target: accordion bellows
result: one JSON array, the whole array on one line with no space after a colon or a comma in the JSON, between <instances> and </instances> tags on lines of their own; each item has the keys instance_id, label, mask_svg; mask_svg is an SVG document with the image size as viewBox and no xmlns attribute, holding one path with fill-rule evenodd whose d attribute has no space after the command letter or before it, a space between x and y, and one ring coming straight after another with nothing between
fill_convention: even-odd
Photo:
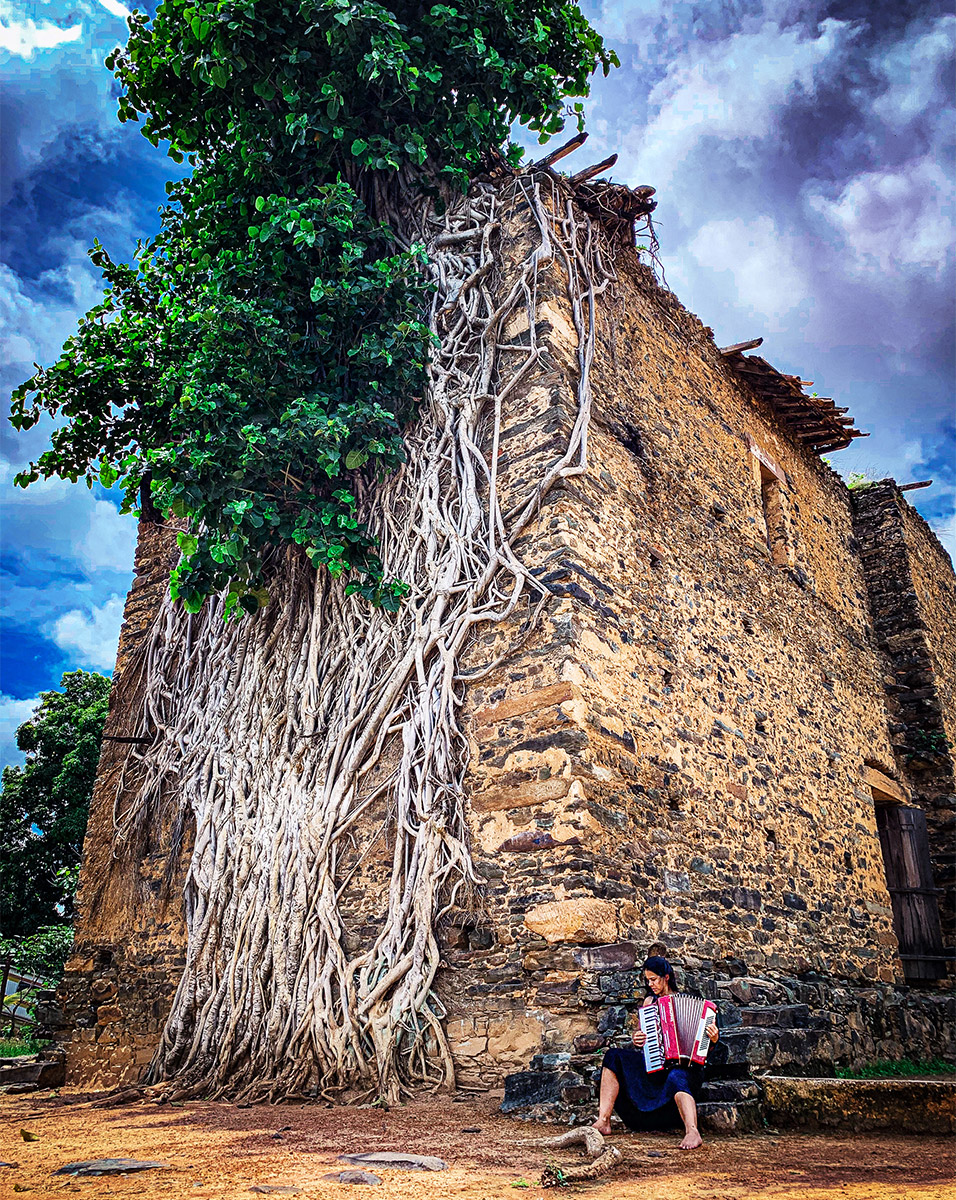
<instances>
[{"instance_id":1,"label":"accordion bellows","mask_svg":"<svg viewBox=\"0 0 956 1200\"><path fill-rule=\"evenodd\" d=\"M716 1007L711 1001L681 994L658 996L652 1003L638 1009L638 1021L647 1038L643 1050L646 1069L649 1073L661 1070L676 1063L705 1063L710 1043L705 1030L716 1018Z\"/></svg>"}]
</instances>

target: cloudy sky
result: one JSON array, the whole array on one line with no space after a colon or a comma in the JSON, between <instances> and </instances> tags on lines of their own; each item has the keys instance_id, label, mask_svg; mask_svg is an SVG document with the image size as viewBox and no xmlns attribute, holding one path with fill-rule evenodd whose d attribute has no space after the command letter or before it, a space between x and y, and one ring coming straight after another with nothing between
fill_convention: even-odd
<instances>
[{"instance_id":1,"label":"cloudy sky","mask_svg":"<svg viewBox=\"0 0 956 1200\"><path fill-rule=\"evenodd\" d=\"M815 390L845 405L872 436L833 457L837 469L936 483L910 496L952 551L956 550L953 379L953 56L955 19L938 0L608 0L583 6L622 60L622 68L596 83L588 108L591 139L576 169L618 151L615 179L658 188L658 226L668 281L687 306L713 327L721 345L763 335L763 352L778 368L815 379ZM125 35L125 9L119 0L0 0L0 68L3 74L0 176L3 239L0 260L0 389L5 394L31 373L33 361L49 363L101 288L84 252L97 236L117 256L129 258L136 240L155 231L164 182L178 169L129 125L119 126L103 58ZM3 505L3 616L0 763L17 759L11 732L30 712L38 692L57 685L63 669L111 669L135 537L133 519L119 517L113 496L53 481L22 492L11 487L12 474L45 444L47 429L17 437L5 424L0 437L0 483Z\"/></svg>"}]
</instances>

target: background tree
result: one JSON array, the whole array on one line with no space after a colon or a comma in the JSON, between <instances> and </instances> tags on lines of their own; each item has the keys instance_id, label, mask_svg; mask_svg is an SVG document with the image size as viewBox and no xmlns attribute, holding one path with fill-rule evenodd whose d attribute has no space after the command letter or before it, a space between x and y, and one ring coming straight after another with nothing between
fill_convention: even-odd
<instances>
[{"instance_id":1,"label":"background tree","mask_svg":"<svg viewBox=\"0 0 956 1200\"><path fill-rule=\"evenodd\" d=\"M108 704L110 679L80 670L63 674L59 691L44 692L32 717L17 728L17 746L28 755L25 765L4 768L0 796L0 839L4 848L0 861L0 937L31 936L43 927L71 922L76 879Z\"/></svg>"}]
</instances>

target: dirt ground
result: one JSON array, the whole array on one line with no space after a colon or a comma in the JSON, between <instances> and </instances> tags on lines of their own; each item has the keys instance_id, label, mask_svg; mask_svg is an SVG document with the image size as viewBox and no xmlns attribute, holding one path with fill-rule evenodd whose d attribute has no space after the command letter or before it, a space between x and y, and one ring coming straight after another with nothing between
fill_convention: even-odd
<instances>
[{"instance_id":1,"label":"dirt ground","mask_svg":"<svg viewBox=\"0 0 956 1200\"><path fill-rule=\"evenodd\" d=\"M295 1106L239 1108L233 1104L198 1102L163 1107L141 1102L110 1109L91 1108L89 1095L64 1093L0 1097L0 1159L18 1165L0 1167L0 1199L28 1193L41 1198L77 1193L86 1200L108 1197L158 1197L164 1200L231 1200L251 1196L253 1184L294 1186L302 1200L330 1200L370 1194L385 1200L489 1200L500 1197L540 1200L565 1193L601 1200L821 1200L952 1200L956 1166L953 1139L938 1137L773 1133L744 1136L709 1136L699 1151L681 1152L676 1135L620 1134L610 1140L622 1150L625 1161L609 1179L562 1189L543 1189L537 1181L546 1162L544 1150L519 1144L523 1139L555 1135L557 1128L512 1121L497 1115L495 1097L420 1100L395 1110ZM349 1167L335 1162L339 1153L394 1150L443 1157L449 1169L441 1172L378 1171L383 1185L373 1188L323 1181L322 1175ZM153 1159L169 1164L165 1169L127 1176L78 1179L50 1174L68 1162L102 1157ZM555 1160L564 1164L579 1162L574 1151L561 1151ZM25 1142L21 1129L38 1136Z\"/></svg>"}]
</instances>

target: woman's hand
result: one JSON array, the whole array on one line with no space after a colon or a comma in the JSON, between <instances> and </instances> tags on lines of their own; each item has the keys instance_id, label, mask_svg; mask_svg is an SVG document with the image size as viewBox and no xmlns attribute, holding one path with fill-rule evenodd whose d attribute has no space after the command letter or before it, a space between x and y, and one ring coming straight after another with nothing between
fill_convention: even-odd
<instances>
[{"instance_id":1,"label":"woman's hand","mask_svg":"<svg viewBox=\"0 0 956 1200\"><path fill-rule=\"evenodd\" d=\"M712 1022L705 1027L705 1032L711 1043L716 1043L719 1037L719 1031L715 1022Z\"/></svg>"},{"instance_id":2,"label":"woman's hand","mask_svg":"<svg viewBox=\"0 0 956 1200\"><path fill-rule=\"evenodd\" d=\"M642 1029L638 1028L633 1030L631 1036L634 1046L639 1049L643 1047L647 1039L646 1033Z\"/></svg>"}]
</instances>

